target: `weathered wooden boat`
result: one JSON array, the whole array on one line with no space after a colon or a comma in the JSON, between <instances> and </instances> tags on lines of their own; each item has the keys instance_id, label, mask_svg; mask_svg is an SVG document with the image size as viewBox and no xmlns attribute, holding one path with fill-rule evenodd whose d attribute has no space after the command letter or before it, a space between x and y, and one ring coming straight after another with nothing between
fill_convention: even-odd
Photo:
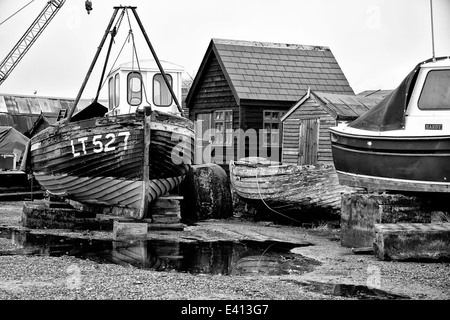
<instances>
[{"instance_id":1,"label":"weathered wooden boat","mask_svg":"<svg viewBox=\"0 0 450 320\"><path fill-rule=\"evenodd\" d=\"M418 64L392 93L386 97L370 110L349 124L330 128L333 158L340 184L361 187L371 190L385 190L409 192L450 192L450 57L431 58Z\"/></svg>"},{"instance_id":2,"label":"weathered wooden boat","mask_svg":"<svg viewBox=\"0 0 450 320\"><path fill-rule=\"evenodd\" d=\"M115 7L114 13L73 107L69 112L66 118L40 132L31 139L30 154L30 168L38 183L50 194L64 197L90 207L99 208L106 212L141 219L146 217L152 202L179 185L188 171L193 158L194 130L193 123L185 117L160 110L172 111L174 101L179 112L182 112L172 86L182 88L177 82L168 82L172 77L164 71L143 29L134 7ZM111 28L119 9L123 11L120 20L127 9L132 11L154 56L157 69L147 69L131 70L119 68L109 74L109 109L98 103L96 98L92 104L73 116L74 111L107 35L111 33L111 44L117 31ZM155 95L153 101L157 108L146 105L143 101L142 91ZM157 91L154 86L146 86L145 79L160 81ZM182 79L176 73L173 79Z\"/></svg>"},{"instance_id":3,"label":"weathered wooden boat","mask_svg":"<svg viewBox=\"0 0 450 320\"><path fill-rule=\"evenodd\" d=\"M340 185L333 166L325 164L309 165L301 165L283 164L258 157L249 157L230 162L230 179L233 190L245 201L255 206L260 210L273 211L289 218L299 221L311 218L326 217L332 217L340 211L341 192L349 189Z\"/></svg>"}]
</instances>

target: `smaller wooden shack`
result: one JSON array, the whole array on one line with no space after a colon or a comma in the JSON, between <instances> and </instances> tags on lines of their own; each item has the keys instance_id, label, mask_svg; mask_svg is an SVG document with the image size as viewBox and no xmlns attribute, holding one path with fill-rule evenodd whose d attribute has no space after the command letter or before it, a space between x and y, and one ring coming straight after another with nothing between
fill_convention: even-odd
<instances>
[{"instance_id":1,"label":"smaller wooden shack","mask_svg":"<svg viewBox=\"0 0 450 320\"><path fill-rule=\"evenodd\" d=\"M333 164L330 136L328 128L344 122L349 122L355 119L375 105L383 98L379 97L370 97L319 92L308 90L305 96L298 101L281 119L282 123L282 162L285 163L303 165L323 163L321 164Z\"/></svg>"}]
</instances>

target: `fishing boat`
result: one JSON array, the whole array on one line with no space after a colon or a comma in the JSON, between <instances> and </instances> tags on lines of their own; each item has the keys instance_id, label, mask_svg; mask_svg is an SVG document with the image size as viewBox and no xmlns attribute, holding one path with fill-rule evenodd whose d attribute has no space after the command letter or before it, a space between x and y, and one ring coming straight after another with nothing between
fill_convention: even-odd
<instances>
[{"instance_id":1,"label":"fishing boat","mask_svg":"<svg viewBox=\"0 0 450 320\"><path fill-rule=\"evenodd\" d=\"M43 189L51 195L60 196L103 211L99 213L110 213L140 219L146 218L154 201L159 197L171 191L181 183L191 164L194 140L194 127L192 122L183 116L175 90L181 95L181 74L173 64L160 61L156 55L134 7L121 7L114 7L114 12L106 31L73 106L69 111L66 117L31 138L29 150L29 163L31 172ZM138 60L113 68L107 77L108 89L108 108L98 102L99 90L91 105L75 114L75 109L105 41L107 36L112 35L108 56L120 23L125 15L132 11L149 46L154 58L143 62ZM153 95L152 106L146 100L146 94ZM103 82L106 63L99 83ZM170 69L166 74L163 64Z\"/></svg>"},{"instance_id":2,"label":"fishing boat","mask_svg":"<svg viewBox=\"0 0 450 320\"><path fill-rule=\"evenodd\" d=\"M380 190L410 192L433 192L446 193L450 191L450 57L434 57L418 64L392 93L386 97L370 110L349 124L330 128L333 160L341 184L373 190Z\"/></svg>"},{"instance_id":3,"label":"fishing boat","mask_svg":"<svg viewBox=\"0 0 450 320\"><path fill-rule=\"evenodd\" d=\"M299 221L312 219L316 220L321 217L332 217L340 212L341 192L349 189L339 184L333 165L329 164L303 165L284 164L259 157L247 157L234 161L230 161L229 167L231 184L233 189L242 200L253 205L260 211L279 213L287 219Z\"/></svg>"}]
</instances>

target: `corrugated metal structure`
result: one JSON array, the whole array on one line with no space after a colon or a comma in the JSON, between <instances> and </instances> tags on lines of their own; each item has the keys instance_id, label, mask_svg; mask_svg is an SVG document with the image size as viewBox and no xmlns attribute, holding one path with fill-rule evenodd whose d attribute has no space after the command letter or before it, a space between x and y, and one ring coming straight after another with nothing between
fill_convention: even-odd
<instances>
[{"instance_id":1,"label":"corrugated metal structure","mask_svg":"<svg viewBox=\"0 0 450 320\"><path fill-rule=\"evenodd\" d=\"M369 97L328 93L313 91L308 91L308 93L293 106L281 119L283 124L282 141L282 162L292 164L304 165L321 163L326 164L333 164L330 135L328 131L329 127L338 125L340 123L354 120L377 104L382 98L381 96Z\"/></svg>"},{"instance_id":2,"label":"corrugated metal structure","mask_svg":"<svg viewBox=\"0 0 450 320\"><path fill-rule=\"evenodd\" d=\"M52 124L56 122L60 110L64 109L69 110L73 105L75 99L50 97L12 95L4 94L0 94L0 126L11 126L21 133L26 135L36 124L38 120L43 118L48 124ZM80 100L77 110L81 110L89 104L90 100Z\"/></svg>"},{"instance_id":3,"label":"corrugated metal structure","mask_svg":"<svg viewBox=\"0 0 450 320\"><path fill-rule=\"evenodd\" d=\"M384 90L378 89L380 90L366 90L356 95L360 96L365 97L379 98L383 98L390 94L393 90Z\"/></svg>"}]
</instances>

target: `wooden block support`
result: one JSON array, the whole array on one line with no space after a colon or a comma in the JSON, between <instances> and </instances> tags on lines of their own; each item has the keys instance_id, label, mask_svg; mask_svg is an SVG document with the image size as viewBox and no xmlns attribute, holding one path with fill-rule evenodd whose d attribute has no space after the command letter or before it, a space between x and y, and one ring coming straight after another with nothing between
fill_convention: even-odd
<instances>
[{"instance_id":1,"label":"wooden block support","mask_svg":"<svg viewBox=\"0 0 450 320\"><path fill-rule=\"evenodd\" d=\"M450 260L450 223L399 223L397 224L375 224L375 234L374 251L377 257L382 260L394 260L398 261L419 260Z\"/></svg>"},{"instance_id":2,"label":"wooden block support","mask_svg":"<svg viewBox=\"0 0 450 320\"><path fill-rule=\"evenodd\" d=\"M64 203L49 202L44 200L44 201L23 202L23 204L21 220L22 226L29 228L50 228L67 229L112 230L112 221L95 218L95 214L80 211Z\"/></svg>"},{"instance_id":3,"label":"wooden block support","mask_svg":"<svg viewBox=\"0 0 450 320\"><path fill-rule=\"evenodd\" d=\"M408 196L400 194L388 194L353 192L344 192L341 197L341 245L345 247L355 248L366 247L372 247L375 236L374 224L379 223L430 223L432 219L433 208L428 205L431 200L412 196Z\"/></svg>"},{"instance_id":4,"label":"wooden block support","mask_svg":"<svg viewBox=\"0 0 450 320\"><path fill-rule=\"evenodd\" d=\"M182 196L172 195L167 195L157 199L152 209L152 215L150 219L143 220L149 223L149 230L183 230L184 226L180 223L181 219L181 202L184 198Z\"/></svg>"},{"instance_id":5,"label":"wooden block support","mask_svg":"<svg viewBox=\"0 0 450 320\"><path fill-rule=\"evenodd\" d=\"M146 223L126 222L115 220L113 226L113 240L119 240L117 241L128 240L147 240L148 224Z\"/></svg>"}]
</instances>

